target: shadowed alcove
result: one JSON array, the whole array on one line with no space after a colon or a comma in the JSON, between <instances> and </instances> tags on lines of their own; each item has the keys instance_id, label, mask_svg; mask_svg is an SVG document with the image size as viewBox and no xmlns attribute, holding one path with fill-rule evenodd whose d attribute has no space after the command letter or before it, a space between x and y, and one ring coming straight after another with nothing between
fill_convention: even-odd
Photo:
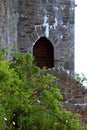
<instances>
[{"instance_id":1,"label":"shadowed alcove","mask_svg":"<svg viewBox=\"0 0 87 130\"><path fill-rule=\"evenodd\" d=\"M36 65L40 67L41 68L45 67L50 68L52 68L54 65L54 49L52 43L45 37L40 37L42 38L38 39L33 48L33 56L35 57L35 61Z\"/></svg>"}]
</instances>

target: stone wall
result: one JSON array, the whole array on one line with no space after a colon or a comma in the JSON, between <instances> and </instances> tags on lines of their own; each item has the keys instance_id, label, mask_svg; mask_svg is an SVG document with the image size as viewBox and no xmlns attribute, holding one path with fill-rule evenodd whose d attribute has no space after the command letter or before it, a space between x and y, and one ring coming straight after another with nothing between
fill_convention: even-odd
<instances>
[{"instance_id":1,"label":"stone wall","mask_svg":"<svg viewBox=\"0 0 87 130\"><path fill-rule=\"evenodd\" d=\"M30 51L33 55L33 48L37 40L42 37L46 37L52 44L54 49L54 65L55 67L62 66L67 69L73 72L74 72L74 16L75 4L74 0L27 0L7 0L5 1L1 0L0 3L0 20L1 18L0 27L0 34L1 48L8 48L8 58L10 58L11 53L13 53L17 48L22 52Z\"/></svg>"},{"instance_id":2,"label":"stone wall","mask_svg":"<svg viewBox=\"0 0 87 130\"><path fill-rule=\"evenodd\" d=\"M73 78L69 72L69 71L59 68L51 68L53 69L49 69L49 70L45 72L48 72L52 74L54 76L56 76L57 80L57 84L60 89L60 91L63 96L63 102L66 109L74 113L75 113L79 114L81 125L82 126L86 124L87 124L87 88L86 88L81 84Z\"/></svg>"},{"instance_id":3,"label":"stone wall","mask_svg":"<svg viewBox=\"0 0 87 130\"><path fill-rule=\"evenodd\" d=\"M33 55L33 47L38 39L42 37L46 37L52 44L54 48L54 65L57 69L54 68L49 70L49 72L56 76L58 79L58 87L60 88L64 98L64 104L67 109L73 112L80 114L81 118L81 122L82 124L87 123L87 90L78 82L69 75L67 74L65 70L67 70L67 72L74 72L74 16L75 4L74 0L11 0L3 1L5 0L0 0L0 49L4 48L8 49L7 59L8 57L10 60L10 55L18 49L22 52L30 51ZM56 67L60 66L64 71L61 70Z\"/></svg>"},{"instance_id":4,"label":"stone wall","mask_svg":"<svg viewBox=\"0 0 87 130\"><path fill-rule=\"evenodd\" d=\"M18 19L17 4L17 0L6 0L8 1L1 0L0 3L0 20L1 18L0 23L0 44L1 44L0 48L6 48L8 50L7 57L9 59L11 58L11 54L15 51L16 48L17 50L17 25Z\"/></svg>"},{"instance_id":5,"label":"stone wall","mask_svg":"<svg viewBox=\"0 0 87 130\"><path fill-rule=\"evenodd\" d=\"M75 4L74 0L33 0L19 0L18 7L19 18L18 25L18 46L20 51L24 52L28 51L32 53L33 55L33 47L37 40L43 36L49 39L52 44L54 48L54 65L55 67L60 66L64 66L64 68L68 69L73 72L74 70L74 12Z\"/></svg>"}]
</instances>

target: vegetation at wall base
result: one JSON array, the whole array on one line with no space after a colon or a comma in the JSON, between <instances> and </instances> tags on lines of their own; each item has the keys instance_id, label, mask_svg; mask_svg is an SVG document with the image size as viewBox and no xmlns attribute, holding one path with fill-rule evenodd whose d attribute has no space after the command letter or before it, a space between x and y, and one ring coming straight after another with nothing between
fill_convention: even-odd
<instances>
[{"instance_id":1,"label":"vegetation at wall base","mask_svg":"<svg viewBox=\"0 0 87 130\"><path fill-rule=\"evenodd\" d=\"M3 53L1 51L0 56L0 129L3 130L83 130L80 126L79 119L78 115L76 115L64 109L62 102L63 97L62 96L56 84L56 78L51 75L47 73L47 74L42 73L42 70L34 64L34 59L30 53L20 54L22 53L16 53L13 57L11 61L5 60L4 61L2 57ZM86 129L85 127L84 130Z\"/></svg>"}]
</instances>

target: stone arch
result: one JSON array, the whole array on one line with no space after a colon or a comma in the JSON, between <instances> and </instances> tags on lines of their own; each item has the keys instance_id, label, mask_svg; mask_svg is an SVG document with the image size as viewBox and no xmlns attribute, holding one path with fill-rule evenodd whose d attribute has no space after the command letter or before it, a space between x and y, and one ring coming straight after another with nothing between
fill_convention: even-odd
<instances>
[{"instance_id":1,"label":"stone arch","mask_svg":"<svg viewBox=\"0 0 87 130\"><path fill-rule=\"evenodd\" d=\"M45 67L50 68L52 68L54 65L54 49L52 43L45 37L40 37L36 42L34 46L33 47L33 56L35 57L35 61L36 65L40 67L41 68Z\"/></svg>"}]
</instances>

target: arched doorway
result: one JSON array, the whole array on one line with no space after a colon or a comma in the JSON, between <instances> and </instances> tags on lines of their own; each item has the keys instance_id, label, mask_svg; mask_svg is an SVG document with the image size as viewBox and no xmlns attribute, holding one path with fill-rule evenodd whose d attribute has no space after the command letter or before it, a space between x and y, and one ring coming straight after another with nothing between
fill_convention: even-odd
<instances>
[{"instance_id":1,"label":"arched doorway","mask_svg":"<svg viewBox=\"0 0 87 130\"><path fill-rule=\"evenodd\" d=\"M41 37L35 44L33 48L33 54L35 58L35 61L36 65L40 67L41 68L45 67L50 68L52 68L54 65L54 50L53 46L49 40L45 37Z\"/></svg>"}]
</instances>

